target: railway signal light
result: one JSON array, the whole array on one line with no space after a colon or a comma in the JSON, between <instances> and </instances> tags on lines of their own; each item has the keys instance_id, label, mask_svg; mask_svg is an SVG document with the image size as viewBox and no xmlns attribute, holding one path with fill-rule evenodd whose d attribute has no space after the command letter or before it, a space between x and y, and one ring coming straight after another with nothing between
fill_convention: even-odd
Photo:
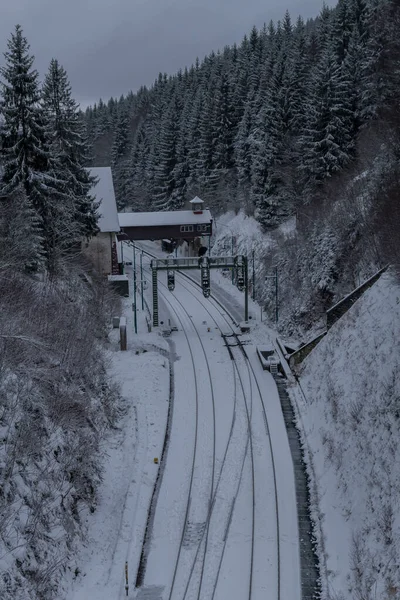
<instances>
[{"instance_id":1,"label":"railway signal light","mask_svg":"<svg viewBox=\"0 0 400 600\"><path fill-rule=\"evenodd\" d=\"M245 287L245 266L244 261L242 256L238 256L235 258L236 283L237 287L241 292Z\"/></svg>"},{"instance_id":2,"label":"railway signal light","mask_svg":"<svg viewBox=\"0 0 400 600\"><path fill-rule=\"evenodd\" d=\"M199 260L199 264L201 272L201 283L204 297L210 297L210 270L209 261L208 257L203 256Z\"/></svg>"},{"instance_id":3,"label":"railway signal light","mask_svg":"<svg viewBox=\"0 0 400 600\"><path fill-rule=\"evenodd\" d=\"M173 291L175 287L175 273L172 271L168 271L167 274L167 282L169 291Z\"/></svg>"}]
</instances>

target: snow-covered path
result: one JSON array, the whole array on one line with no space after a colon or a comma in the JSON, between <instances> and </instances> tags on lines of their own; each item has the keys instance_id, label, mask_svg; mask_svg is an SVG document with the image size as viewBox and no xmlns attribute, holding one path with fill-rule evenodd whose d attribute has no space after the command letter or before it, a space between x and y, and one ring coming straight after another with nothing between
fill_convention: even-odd
<instances>
[{"instance_id":1,"label":"snow-covered path","mask_svg":"<svg viewBox=\"0 0 400 600\"><path fill-rule=\"evenodd\" d=\"M82 527L88 531L86 544L75 549L73 561L69 564L63 586L64 596L67 600L107 600L124 597L124 568L127 561L131 575L131 590L139 561L148 508L158 470L153 461L153 457L160 456L164 436L168 409L169 379L168 361L163 354L168 354L168 345L159 336L147 335L137 339L137 348L148 347L150 351L143 353L133 347L125 354L116 350L110 353L110 371L121 384L121 390L125 403L125 412L119 429L113 432L111 439L105 439L103 445L105 454L104 479L99 491L97 508L94 514L81 514Z\"/></svg>"}]
</instances>

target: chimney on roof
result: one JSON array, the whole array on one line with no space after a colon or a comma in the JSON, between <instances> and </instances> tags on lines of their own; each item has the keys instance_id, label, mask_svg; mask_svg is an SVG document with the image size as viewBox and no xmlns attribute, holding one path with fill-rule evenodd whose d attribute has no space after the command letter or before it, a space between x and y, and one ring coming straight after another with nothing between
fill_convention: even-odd
<instances>
[{"instance_id":1,"label":"chimney on roof","mask_svg":"<svg viewBox=\"0 0 400 600\"><path fill-rule=\"evenodd\" d=\"M192 208L193 213L196 214L201 214L203 213L203 209L204 201L202 200L197 196L192 200L191 199L190 204Z\"/></svg>"}]
</instances>

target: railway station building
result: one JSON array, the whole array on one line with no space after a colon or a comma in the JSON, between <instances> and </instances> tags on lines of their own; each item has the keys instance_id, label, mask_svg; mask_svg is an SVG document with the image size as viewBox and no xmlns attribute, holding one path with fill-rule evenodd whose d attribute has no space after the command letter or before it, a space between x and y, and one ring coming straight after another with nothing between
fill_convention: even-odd
<instances>
[{"instance_id":1,"label":"railway station building","mask_svg":"<svg viewBox=\"0 0 400 600\"><path fill-rule=\"evenodd\" d=\"M174 211L119 213L118 216L120 231L117 235L118 240L122 241L157 240L169 240L179 245L185 243L186 255L197 255L198 248L209 240L212 234L212 217L210 211L204 208L204 201L196 197L189 202L190 209Z\"/></svg>"}]
</instances>

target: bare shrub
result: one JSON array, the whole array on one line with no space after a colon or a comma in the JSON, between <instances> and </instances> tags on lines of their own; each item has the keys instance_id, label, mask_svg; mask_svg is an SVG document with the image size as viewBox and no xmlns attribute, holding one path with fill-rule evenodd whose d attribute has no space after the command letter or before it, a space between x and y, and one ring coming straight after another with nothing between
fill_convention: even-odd
<instances>
[{"instance_id":1,"label":"bare shrub","mask_svg":"<svg viewBox=\"0 0 400 600\"><path fill-rule=\"evenodd\" d=\"M373 562L372 557L366 545L366 540L364 535L360 532L355 532L352 537L350 555L350 562L352 577L352 587L350 591L355 600L375 600L375 596L374 589L375 579L372 574L373 570L371 566Z\"/></svg>"},{"instance_id":2,"label":"bare shrub","mask_svg":"<svg viewBox=\"0 0 400 600\"><path fill-rule=\"evenodd\" d=\"M349 413L351 417L353 422L355 425L359 425L361 422L363 417L362 416L365 404L365 400L357 399L352 401L351 400L349 407Z\"/></svg>"},{"instance_id":3,"label":"bare shrub","mask_svg":"<svg viewBox=\"0 0 400 600\"><path fill-rule=\"evenodd\" d=\"M380 531L383 537L384 544L388 546L392 545L393 541L393 531L394 521L395 517L392 505L390 495L389 497L389 501L384 503L379 512L378 525Z\"/></svg>"},{"instance_id":4,"label":"bare shrub","mask_svg":"<svg viewBox=\"0 0 400 600\"><path fill-rule=\"evenodd\" d=\"M339 407L340 399L338 391L335 388L334 383L328 374L327 381L327 401L330 408L333 421L336 423L339 415Z\"/></svg>"}]
</instances>

